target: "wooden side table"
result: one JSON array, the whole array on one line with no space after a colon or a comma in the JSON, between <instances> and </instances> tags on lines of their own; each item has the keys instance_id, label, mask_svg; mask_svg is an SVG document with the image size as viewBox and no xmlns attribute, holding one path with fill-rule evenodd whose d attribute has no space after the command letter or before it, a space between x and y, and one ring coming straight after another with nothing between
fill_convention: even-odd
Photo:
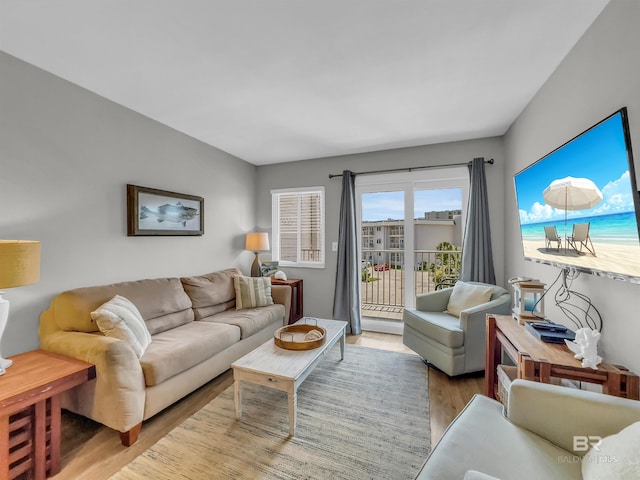
<instances>
[{"instance_id":1,"label":"wooden side table","mask_svg":"<svg viewBox=\"0 0 640 480\"><path fill-rule=\"evenodd\" d=\"M289 318L288 324L292 324L294 323L303 317L303 279L293 279L281 280L272 278L272 284L279 285L288 285L292 290L291 308Z\"/></svg>"},{"instance_id":2,"label":"wooden side table","mask_svg":"<svg viewBox=\"0 0 640 480\"><path fill-rule=\"evenodd\" d=\"M563 344L545 343L537 338L510 316L502 315L487 315L487 331L485 385L485 395L496 399L497 383L496 367L501 363L503 350L517 364L517 377L524 379L546 383L550 383L551 377L582 381L601 385L605 394L640 400L640 386L639 377L624 367L603 362L595 370L581 366L581 361L574 358L574 354Z\"/></svg>"},{"instance_id":3,"label":"wooden side table","mask_svg":"<svg viewBox=\"0 0 640 480\"><path fill-rule=\"evenodd\" d=\"M60 446L61 434L61 418L60 397L62 393L95 377L95 367L88 363L41 350L35 350L11 357L13 364L0 379L0 480L10 480L22 475L31 479L40 480L57 474L61 468Z\"/></svg>"}]
</instances>

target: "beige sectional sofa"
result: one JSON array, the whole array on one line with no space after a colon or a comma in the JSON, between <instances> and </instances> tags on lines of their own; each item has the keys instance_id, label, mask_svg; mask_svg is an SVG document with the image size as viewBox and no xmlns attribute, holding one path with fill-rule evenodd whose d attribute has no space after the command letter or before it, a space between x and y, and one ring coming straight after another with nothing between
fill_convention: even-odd
<instances>
[{"instance_id":1,"label":"beige sectional sofa","mask_svg":"<svg viewBox=\"0 0 640 480\"><path fill-rule=\"evenodd\" d=\"M96 378L66 394L62 400L62 407L92 419L120 432L122 443L128 446L136 441L143 421L149 418L230 368L231 363L271 338L275 330L287 323L291 299L290 287L273 285L270 291L275 304L256 308L236 310L233 276L242 275L239 270L233 268L210 274L186 278L168 278L150 279L69 290L54 297L48 309L42 313L39 330L41 349L88 361L96 366ZM153 340L139 359L128 342L101 334L90 313L116 295L123 296L132 302L139 311Z\"/></svg>"}]
</instances>

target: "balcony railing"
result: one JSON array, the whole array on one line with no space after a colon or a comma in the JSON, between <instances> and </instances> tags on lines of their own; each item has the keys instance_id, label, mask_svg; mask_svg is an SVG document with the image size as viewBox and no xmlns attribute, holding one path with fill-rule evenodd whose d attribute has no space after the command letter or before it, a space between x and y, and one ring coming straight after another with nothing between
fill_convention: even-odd
<instances>
[{"instance_id":1,"label":"balcony railing","mask_svg":"<svg viewBox=\"0 0 640 480\"><path fill-rule=\"evenodd\" d=\"M301 249L301 261L320 261L320 258L321 250L317 249Z\"/></svg>"},{"instance_id":2,"label":"balcony railing","mask_svg":"<svg viewBox=\"0 0 640 480\"><path fill-rule=\"evenodd\" d=\"M407 271L404 252L400 250L374 250L362 250L363 259L361 263L361 298L364 315L399 319L404 303ZM414 275L414 295L426 293L455 284L459 277L462 250L449 251L445 250L416 250L414 254L415 263L409 271Z\"/></svg>"}]
</instances>

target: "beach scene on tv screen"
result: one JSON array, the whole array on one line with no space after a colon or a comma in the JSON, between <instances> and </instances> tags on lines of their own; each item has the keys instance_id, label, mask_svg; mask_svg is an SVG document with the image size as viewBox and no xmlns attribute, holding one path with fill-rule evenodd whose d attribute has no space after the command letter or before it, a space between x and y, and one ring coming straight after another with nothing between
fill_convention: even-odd
<instances>
[{"instance_id":1,"label":"beach scene on tv screen","mask_svg":"<svg viewBox=\"0 0 640 480\"><path fill-rule=\"evenodd\" d=\"M640 244L637 217L634 206L634 194L621 114L617 113L516 175L515 182L524 254L525 258L556 264L564 264L604 274L609 273L640 278Z\"/></svg>"}]
</instances>

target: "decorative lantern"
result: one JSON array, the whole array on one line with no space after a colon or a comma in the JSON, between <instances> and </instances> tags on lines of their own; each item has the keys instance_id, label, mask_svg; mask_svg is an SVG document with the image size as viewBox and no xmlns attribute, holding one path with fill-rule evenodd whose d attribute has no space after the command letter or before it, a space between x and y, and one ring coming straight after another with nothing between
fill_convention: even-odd
<instances>
[{"instance_id":1,"label":"decorative lantern","mask_svg":"<svg viewBox=\"0 0 640 480\"><path fill-rule=\"evenodd\" d=\"M513 316L522 326L526 320L541 319L545 319L544 308L544 302L545 284L536 280L527 280L513 283Z\"/></svg>"}]
</instances>

